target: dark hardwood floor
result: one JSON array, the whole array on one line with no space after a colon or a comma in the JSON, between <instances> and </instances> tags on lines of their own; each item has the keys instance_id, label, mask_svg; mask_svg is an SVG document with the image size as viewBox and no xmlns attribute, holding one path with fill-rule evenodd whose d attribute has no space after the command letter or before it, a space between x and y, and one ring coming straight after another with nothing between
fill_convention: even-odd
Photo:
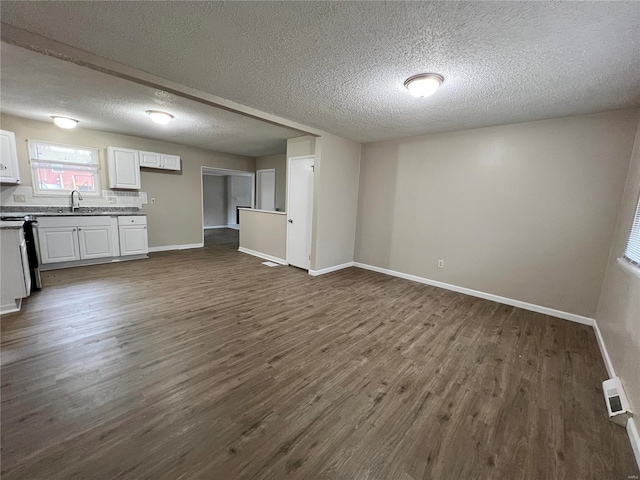
<instances>
[{"instance_id":1,"label":"dark hardwood floor","mask_svg":"<svg viewBox=\"0 0 640 480\"><path fill-rule=\"evenodd\" d=\"M221 246L225 245L229 247L235 247L236 250L239 245L239 231L231 228L222 228L218 229L209 229L204 231L204 242L205 246L210 247Z\"/></svg>"},{"instance_id":2,"label":"dark hardwood floor","mask_svg":"<svg viewBox=\"0 0 640 480\"><path fill-rule=\"evenodd\" d=\"M600 385L606 374L591 328L487 301L354 268L315 278L296 268L261 266L262 260L236 252L233 242L208 242L204 249L153 254L149 260L45 272L45 289L26 300L22 313L2 317L1 426L3 480L24 479L393 479L624 479L638 474L625 429L608 422Z\"/></svg>"}]
</instances>

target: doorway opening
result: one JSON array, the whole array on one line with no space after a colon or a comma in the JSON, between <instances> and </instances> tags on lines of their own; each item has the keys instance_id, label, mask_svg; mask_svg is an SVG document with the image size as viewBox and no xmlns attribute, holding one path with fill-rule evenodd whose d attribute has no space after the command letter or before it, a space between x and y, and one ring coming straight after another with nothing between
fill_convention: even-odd
<instances>
[{"instance_id":1,"label":"doorway opening","mask_svg":"<svg viewBox=\"0 0 640 480\"><path fill-rule=\"evenodd\" d=\"M201 167L201 174L203 243L205 247L213 247L237 250L239 245L239 208L253 208L255 200L254 173L206 167Z\"/></svg>"}]
</instances>

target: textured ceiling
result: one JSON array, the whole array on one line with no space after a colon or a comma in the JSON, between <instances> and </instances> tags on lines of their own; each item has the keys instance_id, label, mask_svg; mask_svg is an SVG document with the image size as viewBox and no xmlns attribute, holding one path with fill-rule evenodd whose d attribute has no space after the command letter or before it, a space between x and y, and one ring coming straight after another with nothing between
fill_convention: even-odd
<instances>
[{"instance_id":1,"label":"textured ceiling","mask_svg":"<svg viewBox=\"0 0 640 480\"><path fill-rule=\"evenodd\" d=\"M173 2L1 2L2 21L178 83L305 124L363 142L410 136L421 133L454 130L592 112L640 105L640 2ZM445 76L445 84L429 99L414 99L402 86L409 75L424 71L437 72Z\"/></svg>"},{"instance_id":2,"label":"textured ceiling","mask_svg":"<svg viewBox=\"0 0 640 480\"><path fill-rule=\"evenodd\" d=\"M69 116L80 120L79 128L87 128L162 140L207 149L255 157L286 151L286 139L301 136L299 132L198 103L54 58L10 45L2 42L0 52L1 65L0 76L1 111L5 113L52 123L51 115ZM176 117L167 125L157 125L151 122L145 112L152 109L171 112Z\"/></svg>"}]
</instances>

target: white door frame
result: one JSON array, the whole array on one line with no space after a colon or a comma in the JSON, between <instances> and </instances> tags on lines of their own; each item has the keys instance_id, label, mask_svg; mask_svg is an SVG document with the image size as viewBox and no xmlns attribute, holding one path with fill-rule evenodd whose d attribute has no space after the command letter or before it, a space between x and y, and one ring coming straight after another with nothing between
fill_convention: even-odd
<instances>
[{"instance_id":1,"label":"white door frame","mask_svg":"<svg viewBox=\"0 0 640 480\"><path fill-rule=\"evenodd\" d=\"M252 189L251 208L255 208L255 172L226 169L206 166L201 166L200 184L201 190L200 202L201 212L201 246L204 246L204 194L203 181L205 175L232 176L247 176L252 178Z\"/></svg>"},{"instance_id":2,"label":"white door frame","mask_svg":"<svg viewBox=\"0 0 640 480\"><path fill-rule=\"evenodd\" d=\"M288 218L290 210L290 190L291 160L305 160L312 159L315 167L315 155L305 155L301 156L287 157L287 171L286 200L286 216L287 220L286 241L286 260L289 264L289 260L288 256L289 252ZM313 222L313 218L309 218L309 237L308 241L312 242ZM312 196L311 200L313 205L314 191L312 191ZM312 184L315 188L315 178ZM313 215L313 207L312 209L312 217ZM311 261L310 263L310 270L311 268Z\"/></svg>"},{"instance_id":3,"label":"white door frame","mask_svg":"<svg viewBox=\"0 0 640 480\"><path fill-rule=\"evenodd\" d=\"M256 170L256 198L260 198L261 197L260 190L258 187L259 186L259 182L258 181L260 177L260 173L267 172L273 172L274 174L274 193L273 198L274 202L274 208L275 210L276 202L276 169L274 168L269 168L265 169L260 169ZM257 199L254 207L257 208Z\"/></svg>"}]
</instances>

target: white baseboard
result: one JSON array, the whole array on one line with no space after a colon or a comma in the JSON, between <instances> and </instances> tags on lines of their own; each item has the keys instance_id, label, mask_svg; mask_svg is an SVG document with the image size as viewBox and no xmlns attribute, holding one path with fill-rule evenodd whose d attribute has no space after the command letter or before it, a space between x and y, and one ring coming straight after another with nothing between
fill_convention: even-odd
<instances>
[{"instance_id":1,"label":"white baseboard","mask_svg":"<svg viewBox=\"0 0 640 480\"><path fill-rule=\"evenodd\" d=\"M229 224L225 227L230 229L239 230L240 228L241 227L237 224Z\"/></svg>"},{"instance_id":2,"label":"white baseboard","mask_svg":"<svg viewBox=\"0 0 640 480\"><path fill-rule=\"evenodd\" d=\"M22 303L22 298L18 299L16 299L8 304L0 305L0 315L3 315L20 311Z\"/></svg>"},{"instance_id":3,"label":"white baseboard","mask_svg":"<svg viewBox=\"0 0 640 480\"><path fill-rule=\"evenodd\" d=\"M145 259L149 257L145 254L141 254L137 255L130 255L115 257L100 258L66 262L53 263L49 264L41 264L40 269L42 272L62 269L106 264L111 263L117 263L127 261Z\"/></svg>"},{"instance_id":4,"label":"white baseboard","mask_svg":"<svg viewBox=\"0 0 640 480\"><path fill-rule=\"evenodd\" d=\"M562 311L505 297L500 296L450 284L387 269L357 262L354 262L354 266L365 269L433 286L481 298L516 307L560 318L590 326L594 326L594 319L567 312Z\"/></svg>"},{"instance_id":5,"label":"white baseboard","mask_svg":"<svg viewBox=\"0 0 640 480\"><path fill-rule=\"evenodd\" d=\"M600 330L596 320L595 319L593 327L601 353L609 378L613 378L617 376ZM627 422L626 428L638 468L640 469L640 435L632 417Z\"/></svg>"},{"instance_id":6,"label":"white baseboard","mask_svg":"<svg viewBox=\"0 0 640 480\"><path fill-rule=\"evenodd\" d=\"M348 262L343 264L325 268L324 269L316 270L309 270L309 275L315 276L319 276L325 274L354 266L354 262Z\"/></svg>"},{"instance_id":7,"label":"white baseboard","mask_svg":"<svg viewBox=\"0 0 640 480\"><path fill-rule=\"evenodd\" d=\"M593 327L601 354L604 361L607 372L610 378L616 377L615 371L605 343L598 325L596 320L594 320Z\"/></svg>"},{"instance_id":8,"label":"white baseboard","mask_svg":"<svg viewBox=\"0 0 640 480\"><path fill-rule=\"evenodd\" d=\"M626 428L634 454L637 464L640 470L640 435L632 417L627 422Z\"/></svg>"},{"instance_id":9,"label":"white baseboard","mask_svg":"<svg viewBox=\"0 0 640 480\"><path fill-rule=\"evenodd\" d=\"M196 248L201 248L205 245L201 242L200 243L190 244L175 245L171 245L151 247L148 248L149 253L160 252L165 251L180 250Z\"/></svg>"},{"instance_id":10,"label":"white baseboard","mask_svg":"<svg viewBox=\"0 0 640 480\"><path fill-rule=\"evenodd\" d=\"M283 265L288 265L288 263L283 259L266 254L242 247L239 247L238 251L244 253L258 257L267 260Z\"/></svg>"},{"instance_id":11,"label":"white baseboard","mask_svg":"<svg viewBox=\"0 0 640 480\"><path fill-rule=\"evenodd\" d=\"M216 229L231 228L227 225L220 225L216 226L204 226L203 229L206 230L212 229Z\"/></svg>"},{"instance_id":12,"label":"white baseboard","mask_svg":"<svg viewBox=\"0 0 640 480\"><path fill-rule=\"evenodd\" d=\"M198 242L200 243L188 244L178 245L177 248L177 250L182 250L198 248L202 248L204 247L204 243L202 242Z\"/></svg>"}]
</instances>

